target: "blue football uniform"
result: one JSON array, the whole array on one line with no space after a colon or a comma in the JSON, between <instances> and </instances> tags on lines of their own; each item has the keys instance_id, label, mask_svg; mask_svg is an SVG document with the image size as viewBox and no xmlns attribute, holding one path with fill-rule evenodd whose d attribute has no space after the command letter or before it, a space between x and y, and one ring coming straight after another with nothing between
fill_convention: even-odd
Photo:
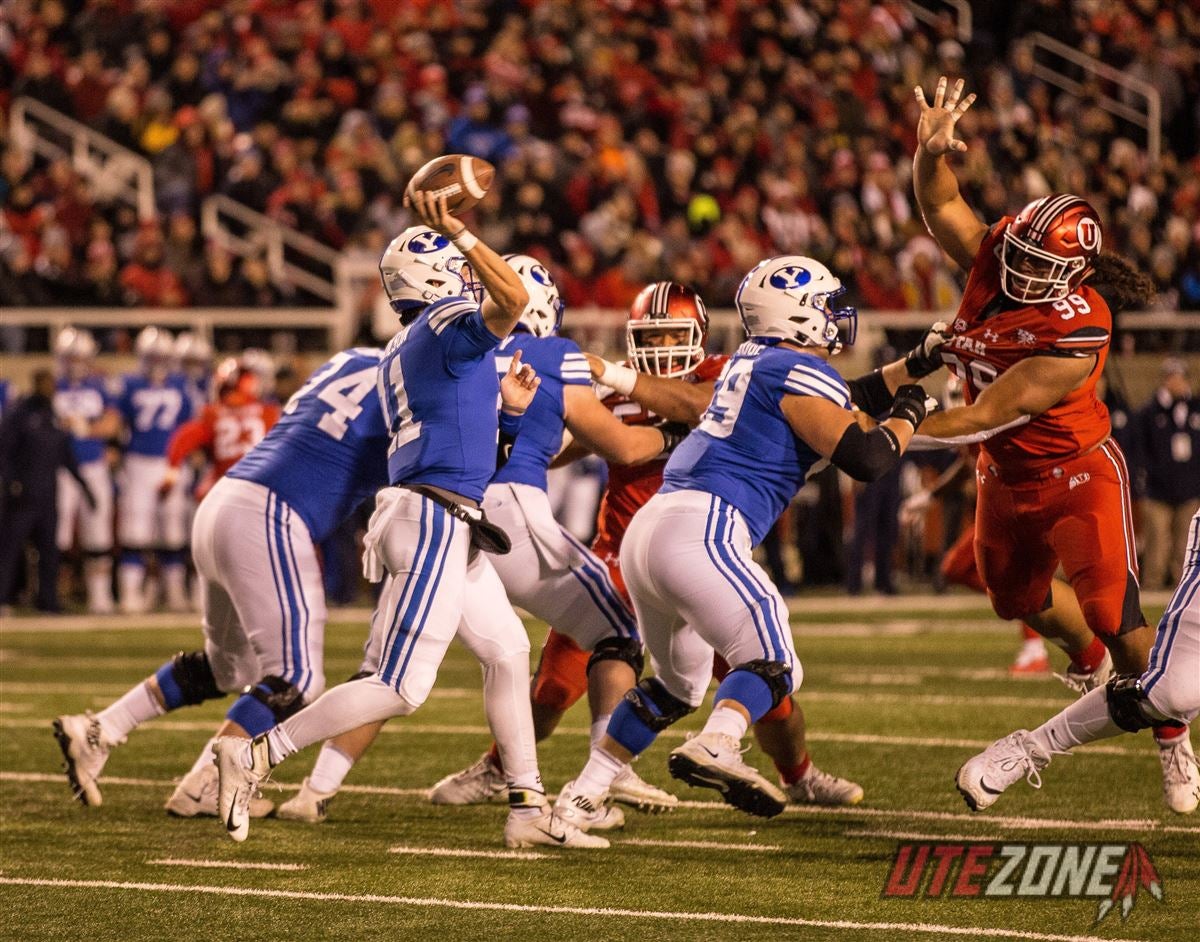
<instances>
[{"instance_id":1,"label":"blue football uniform","mask_svg":"<svg viewBox=\"0 0 1200 942\"><path fill-rule=\"evenodd\" d=\"M212 374L206 374L198 378L193 378L184 374L180 374L187 395L190 402L193 414L199 414L210 401L212 385Z\"/></svg>"},{"instance_id":2,"label":"blue football uniform","mask_svg":"<svg viewBox=\"0 0 1200 942\"><path fill-rule=\"evenodd\" d=\"M388 459L388 475L391 485L420 484L436 486L476 502L482 501L484 490L495 472L498 435L499 378L494 365L496 348L502 341L488 329L477 304L457 296L431 303L387 345L379 372L379 395L392 437Z\"/></svg>"},{"instance_id":3,"label":"blue football uniform","mask_svg":"<svg viewBox=\"0 0 1200 942\"><path fill-rule=\"evenodd\" d=\"M786 393L822 397L850 410L850 395L846 383L828 362L811 354L772 343L746 341L726 365L715 386L714 396L697 429L676 449L665 469L662 493L689 490L705 491L720 497L741 512L755 545L761 542L821 457L794 434L779 404Z\"/></svg>"},{"instance_id":4,"label":"blue football uniform","mask_svg":"<svg viewBox=\"0 0 1200 942\"><path fill-rule=\"evenodd\" d=\"M564 428L564 387L568 385L591 386L591 374L586 360L576 343L568 339L554 336L539 338L524 332L515 332L503 341L497 351L496 362L497 375L501 377L507 372L514 352L519 349L522 355L522 363L532 366L542 381L521 421L520 430L507 461L493 479L493 483L517 483L530 485L545 491L547 487L547 469L561 448Z\"/></svg>"},{"instance_id":5,"label":"blue football uniform","mask_svg":"<svg viewBox=\"0 0 1200 942\"><path fill-rule=\"evenodd\" d=\"M10 405L9 401L11 396L9 381L0 378L0 417L2 417Z\"/></svg>"},{"instance_id":6,"label":"blue football uniform","mask_svg":"<svg viewBox=\"0 0 1200 942\"><path fill-rule=\"evenodd\" d=\"M55 416L65 425L77 419L90 423L97 421L113 403L106 384L101 377L92 376L76 382L64 378L57 380L53 403ZM81 465L101 460L104 456L104 440L97 438L80 438L72 435L72 446L77 463Z\"/></svg>"},{"instance_id":7,"label":"blue football uniform","mask_svg":"<svg viewBox=\"0 0 1200 942\"><path fill-rule=\"evenodd\" d=\"M182 378L172 373L160 384L154 383L141 373L124 376L114 403L125 421L129 433L126 452L151 457L162 457L166 455L168 441L175 430L192 416L192 405Z\"/></svg>"},{"instance_id":8,"label":"blue football uniform","mask_svg":"<svg viewBox=\"0 0 1200 942\"><path fill-rule=\"evenodd\" d=\"M390 436L377 393L377 374L383 351L375 348L356 348L341 352L320 367L284 407L280 420L265 437L226 473L228 477L255 482L275 492L304 521L314 542L322 542L356 507L387 484L387 453Z\"/></svg>"}]
</instances>

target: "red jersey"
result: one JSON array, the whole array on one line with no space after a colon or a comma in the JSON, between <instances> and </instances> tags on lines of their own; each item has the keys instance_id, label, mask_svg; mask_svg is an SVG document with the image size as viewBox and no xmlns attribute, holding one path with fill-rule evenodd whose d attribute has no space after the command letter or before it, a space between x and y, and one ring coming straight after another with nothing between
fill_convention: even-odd
<instances>
[{"instance_id":1,"label":"red jersey","mask_svg":"<svg viewBox=\"0 0 1200 942\"><path fill-rule=\"evenodd\" d=\"M196 489L197 499L201 499L222 476L255 445L260 441L280 417L280 406L255 400L236 406L219 402L206 405L199 416L181 425L173 434L168 444L167 458L171 467L179 467L192 452L203 450L210 460L211 464L204 478Z\"/></svg>"},{"instance_id":2,"label":"red jersey","mask_svg":"<svg viewBox=\"0 0 1200 942\"><path fill-rule=\"evenodd\" d=\"M943 360L963 382L968 405L1004 371L1029 356L1096 357L1096 364L1085 383L1028 423L990 439L982 446L987 459L1002 469L1032 473L1094 449L1111 434L1108 411L1094 389L1106 362L1112 327L1112 315L1101 295L1084 283L1065 299L1007 308L1000 286L1000 252L1003 232L1012 217L1005 217L985 236L974 261L952 331L954 337L943 346Z\"/></svg>"},{"instance_id":3,"label":"red jersey","mask_svg":"<svg viewBox=\"0 0 1200 942\"><path fill-rule=\"evenodd\" d=\"M629 465L608 464L608 484L602 499L599 511L597 536L593 545L597 552L617 550L632 517L661 487L666 458L633 466ZM612 393L602 403L626 424L636 426L652 424L659 421L659 417L621 395ZM694 383L711 383L717 379L728 359L726 355L712 355L706 357L695 370L681 379Z\"/></svg>"}]
</instances>

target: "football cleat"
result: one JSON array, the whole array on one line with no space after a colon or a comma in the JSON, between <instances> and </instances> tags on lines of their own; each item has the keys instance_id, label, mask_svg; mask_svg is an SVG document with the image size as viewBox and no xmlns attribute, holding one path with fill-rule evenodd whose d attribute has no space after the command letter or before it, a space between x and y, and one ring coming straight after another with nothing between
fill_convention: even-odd
<instances>
[{"instance_id":1,"label":"football cleat","mask_svg":"<svg viewBox=\"0 0 1200 942\"><path fill-rule=\"evenodd\" d=\"M738 809L759 817L773 817L783 812L788 798L779 788L742 760L741 742L726 733L699 733L669 754L668 769L673 776L691 785L715 789L720 792L724 801Z\"/></svg>"},{"instance_id":2,"label":"football cleat","mask_svg":"<svg viewBox=\"0 0 1200 942\"><path fill-rule=\"evenodd\" d=\"M201 769L190 773L182 779L164 805L166 812L171 816L184 818L203 817L216 817L218 813L218 803L219 775L215 764L211 763ZM248 815L252 818L268 817L275 808L270 800L256 796L250 802Z\"/></svg>"},{"instance_id":3,"label":"football cleat","mask_svg":"<svg viewBox=\"0 0 1200 942\"><path fill-rule=\"evenodd\" d=\"M218 814L231 838L238 842L244 841L248 835L251 802L258 794L258 785L267 778L271 770L267 740L264 735L251 740L237 737L219 737L212 746L219 775L218 800Z\"/></svg>"},{"instance_id":4,"label":"football cleat","mask_svg":"<svg viewBox=\"0 0 1200 942\"><path fill-rule=\"evenodd\" d=\"M1164 800L1168 808L1179 814L1191 814L1200 804L1200 770L1188 736L1186 731L1176 739L1158 743L1162 773Z\"/></svg>"},{"instance_id":5,"label":"football cleat","mask_svg":"<svg viewBox=\"0 0 1200 942\"><path fill-rule=\"evenodd\" d=\"M429 800L434 804L457 805L472 805L506 800L507 780L502 770L493 762L490 753L485 753L480 759L467 768L443 778L432 787Z\"/></svg>"},{"instance_id":6,"label":"football cleat","mask_svg":"<svg viewBox=\"0 0 1200 942\"><path fill-rule=\"evenodd\" d=\"M298 793L279 807L276 814L278 818L309 823L321 823L326 820L328 805L337 792L322 793L315 790L310 786L310 779L306 776Z\"/></svg>"},{"instance_id":7,"label":"football cleat","mask_svg":"<svg viewBox=\"0 0 1200 942\"><path fill-rule=\"evenodd\" d=\"M1106 650L1102 661L1095 669L1089 672L1080 671L1072 663L1068 668L1066 674L1056 674L1054 675L1068 687L1082 696L1091 690L1104 685L1112 677L1114 670L1111 654Z\"/></svg>"},{"instance_id":8,"label":"football cleat","mask_svg":"<svg viewBox=\"0 0 1200 942\"><path fill-rule=\"evenodd\" d=\"M75 799L84 805L93 807L102 805L102 797L97 781L107 760L111 746L104 738L99 721L90 711L84 714L65 715L57 717L52 723L54 734L64 757L63 769L66 774Z\"/></svg>"},{"instance_id":9,"label":"football cleat","mask_svg":"<svg viewBox=\"0 0 1200 942\"><path fill-rule=\"evenodd\" d=\"M610 846L608 839L589 834L562 814L557 807L551 807L542 792L528 789L512 789L509 793L510 813L505 825L504 838L507 848L542 846L570 848L605 848Z\"/></svg>"},{"instance_id":10,"label":"football cleat","mask_svg":"<svg viewBox=\"0 0 1200 942\"><path fill-rule=\"evenodd\" d=\"M647 782L635 773L632 767L627 765L624 769L613 781L609 788L608 797L610 801L629 806L641 812L656 814L674 810L680 801L676 796Z\"/></svg>"},{"instance_id":11,"label":"football cleat","mask_svg":"<svg viewBox=\"0 0 1200 942\"><path fill-rule=\"evenodd\" d=\"M1041 788L1040 770L1048 764L1051 756L1036 746L1027 730L1018 730L994 743L960 767L956 776L956 787L972 811L981 811L992 805L1007 788L1024 777L1034 788Z\"/></svg>"},{"instance_id":12,"label":"football cleat","mask_svg":"<svg viewBox=\"0 0 1200 942\"><path fill-rule=\"evenodd\" d=\"M856 783L819 770L810 760L809 768L803 777L791 784L784 784L783 788L790 802L797 804L811 804L829 806L842 806L855 805L862 801L864 794L862 787Z\"/></svg>"},{"instance_id":13,"label":"football cleat","mask_svg":"<svg viewBox=\"0 0 1200 942\"><path fill-rule=\"evenodd\" d=\"M589 796L575 788L575 782L571 781L564 785L555 802L555 812L559 818L586 832L619 829L624 825L624 812L619 808L606 803L605 796Z\"/></svg>"}]
</instances>

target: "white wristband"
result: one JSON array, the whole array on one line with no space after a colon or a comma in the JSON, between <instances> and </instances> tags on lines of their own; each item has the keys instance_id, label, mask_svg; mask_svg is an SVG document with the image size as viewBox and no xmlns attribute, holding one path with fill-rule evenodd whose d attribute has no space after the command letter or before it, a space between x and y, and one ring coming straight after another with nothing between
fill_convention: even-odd
<instances>
[{"instance_id":1,"label":"white wristband","mask_svg":"<svg viewBox=\"0 0 1200 942\"><path fill-rule=\"evenodd\" d=\"M451 241L461 252L465 254L470 251L478 244L479 239L465 227L459 233L451 237Z\"/></svg>"},{"instance_id":2,"label":"white wristband","mask_svg":"<svg viewBox=\"0 0 1200 942\"><path fill-rule=\"evenodd\" d=\"M614 363L610 361L605 361L605 367L597 382L610 388L614 391L628 398L632 393L638 377L637 371L630 367Z\"/></svg>"}]
</instances>

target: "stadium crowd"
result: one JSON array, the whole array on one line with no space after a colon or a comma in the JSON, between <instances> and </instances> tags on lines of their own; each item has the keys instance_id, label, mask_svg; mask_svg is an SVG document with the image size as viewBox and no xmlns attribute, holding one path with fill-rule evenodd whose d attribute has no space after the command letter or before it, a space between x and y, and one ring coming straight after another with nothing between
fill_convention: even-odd
<instances>
[{"instance_id":1,"label":"stadium crowd","mask_svg":"<svg viewBox=\"0 0 1200 942\"><path fill-rule=\"evenodd\" d=\"M948 14L935 28L919 24L901 0L856 0L590 3L360 0L187 0L13 0L0 11L0 104L28 95L97 129L152 162L159 220L139 223L133 210L89 189L66 161L30 161L8 140L0 164L0 291L9 305L259 305L312 300L273 280L262 258L237 259L199 235L199 203L220 192L338 249L375 256L408 219L399 199L402 183L431 154L466 151L496 163L500 182L487 198L508 211L484 214L479 233L492 244L549 260L569 305L626 306L646 281L663 277L697 286L713 306L729 306L738 278L754 260L778 251L821 258L850 283L854 304L877 309L941 310L957 302L957 280L916 214L909 178L916 112L911 89L944 73L964 77L981 98L962 123L970 147L958 170L968 197L990 220L1056 188L1086 194L1107 222L1107 242L1154 276L1162 309L1200 309L1200 14L1193 5L1144 0L1045 0L1015 18L981 12L970 49L957 42ZM1058 36L1157 86L1163 98L1164 153L1157 166L1148 162L1140 129L1124 127L1094 102L1102 88L1085 78L1083 99L1060 94L1032 74L1032 54L1019 38L1036 29Z\"/></svg>"}]
</instances>

